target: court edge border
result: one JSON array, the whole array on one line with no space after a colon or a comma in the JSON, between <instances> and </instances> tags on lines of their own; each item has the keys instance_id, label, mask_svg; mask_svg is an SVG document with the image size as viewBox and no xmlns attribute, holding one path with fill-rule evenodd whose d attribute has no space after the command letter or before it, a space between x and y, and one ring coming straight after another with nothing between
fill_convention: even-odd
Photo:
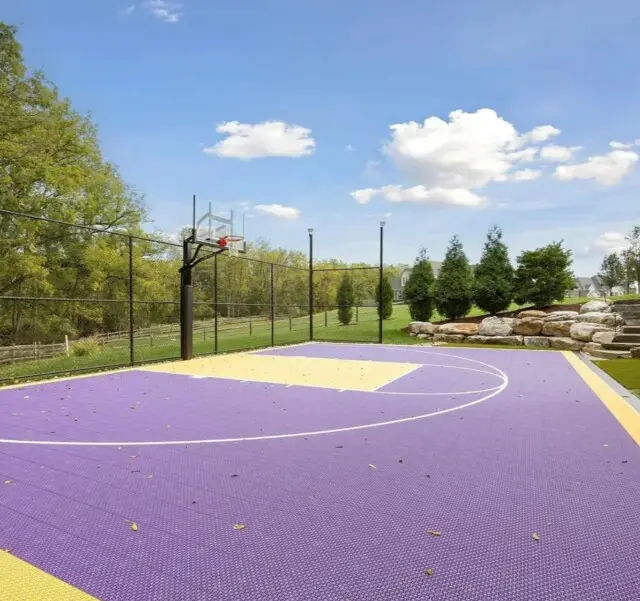
<instances>
[{"instance_id":1,"label":"court edge border","mask_svg":"<svg viewBox=\"0 0 640 601\"><path fill-rule=\"evenodd\" d=\"M609 383L596 372L593 367L584 362L579 356L570 351L561 351L568 362L587 385L602 402L633 440L640 446L640 413Z\"/></svg>"}]
</instances>

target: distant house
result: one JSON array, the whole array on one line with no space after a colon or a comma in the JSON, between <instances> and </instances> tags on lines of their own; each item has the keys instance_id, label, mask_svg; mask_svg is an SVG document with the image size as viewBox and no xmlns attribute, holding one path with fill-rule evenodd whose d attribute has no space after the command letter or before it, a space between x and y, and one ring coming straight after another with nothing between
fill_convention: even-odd
<instances>
[{"instance_id":1,"label":"distant house","mask_svg":"<svg viewBox=\"0 0 640 601\"><path fill-rule=\"evenodd\" d=\"M587 297L588 298L601 298L607 296L619 296L627 293L626 286L616 286L610 291L602 282L598 276L590 277L578 277L574 279L575 288L567 293L567 298ZM633 294L637 294L639 289L638 282L630 284L629 293Z\"/></svg>"},{"instance_id":2,"label":"distant house","mask_svg":"<svg viewBox=\"0 0 640 601\"><path fill-rule=\"evenodd\" d=\"M391 283L394 295L394 302L400 302L404 300L404 289L407 281L412 271L412 268L404 268L398 277L392 278ZM437 277L443 262L435 261L431 261L432 269L433 267L434 277Z\"/></svg>"}]
</instances>

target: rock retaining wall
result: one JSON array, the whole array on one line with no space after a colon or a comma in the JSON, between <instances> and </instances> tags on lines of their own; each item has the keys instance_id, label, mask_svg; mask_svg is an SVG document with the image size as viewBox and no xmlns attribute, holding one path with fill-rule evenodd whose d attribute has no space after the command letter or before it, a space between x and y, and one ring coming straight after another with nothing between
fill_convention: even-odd
<instances>
[{"instance_id":1,"label":"rock retaining wall","mask_svg":"<svg viewBox=\"0 0 640 601\"><path fill-rule=\"evenodd\" d=\"M574 310L566 310L550 312L538 310L523 310L511 317L492 316L481 319L478 323L460 322L451 322L443 324L435 324L427 322L411 322L406 330L410 336L414 336L437 343L456 343L465 342L479 344L521 346L591 352L601 350L603 345L614 339L616 329L623 324L622 318L616 313L612 312L609 304L603 301L591 301Z\"/></svg>"}]
</instances>

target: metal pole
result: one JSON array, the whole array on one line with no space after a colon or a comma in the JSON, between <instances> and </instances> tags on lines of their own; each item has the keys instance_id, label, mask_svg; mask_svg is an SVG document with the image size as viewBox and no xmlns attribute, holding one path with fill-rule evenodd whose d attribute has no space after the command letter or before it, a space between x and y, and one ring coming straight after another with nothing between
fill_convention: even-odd
<instances>
[{"instance_id":1,"label":"metal pole","mask_svg":"<svg viewBox=\"0 0 640 601\"><path fill-rule=\"evenodd\" d=\"M134 292L133 251L133 241L130 235L128 239L129 261L129 334L130 356L130 364L133 366L135 362L134 345Z\"/></svg>"},{"instance_id":2,"label":"metal pole","mask_svg":"<svg viewBox=\"0 0 640 601\"><path fill-rule=\"evenodd\" d=\"M219 314L218 305L218 257L217 253L214 257L214 353L218 354L218 312Z\"/></svg>"},{"instance_id":3,"label":"metal pole","mask_svg":"<svg viewBox=\"0 0 640 601\"><path fill-rule=\"evenodd\" d=\"M274 266L272 263L270 266L271 299L271 346L275 346L275 298L274 275Z\"/></svg>"},{"instance_id":4,"label":"metal pole","mask_svg":"<svg viewBox=\"0 0 640 601\"><path fill-rule=\"evenodd\" d=\"M379 277L379 308L378 306L379 314L379 323L378 342L383 344L383 291L384 269L384 256L383 252L384 244L384 230L385 222L380 222L380 254Z\"/></svg>"},{"instance_id":5,"label":"metal pole","mask_svg":"<svg viewBox=\"0 0 640 601\"><path fill-rule=\"evenodd\" d=\"M196 236L196 196L194 193L193 198L193 214L192 229L191 238L193 242L195 242Z\"/></svg>"},{"instance_id":6,"label":"metal pole","mask_svg":"<svg viewBox=\"0 0 640 601\"><path fill-rule=\"evenodd\" d=\"M313 229L308 229L309 237L309 314L309 338L311 342L314 339L313 324L314 301L313 294Z\"/></svg>"}]
</instances>

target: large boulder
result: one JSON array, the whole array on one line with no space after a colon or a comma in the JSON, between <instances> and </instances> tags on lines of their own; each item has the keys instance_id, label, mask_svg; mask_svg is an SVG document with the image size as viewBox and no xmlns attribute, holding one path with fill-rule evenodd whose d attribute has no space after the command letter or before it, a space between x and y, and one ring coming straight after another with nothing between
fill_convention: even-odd
<instances>
[{"instance_id":1,"label":"large boulder","mask_svg":"<svg viewBox=\"0 0 640 601\"><path fill-rule=\"evenodd\" d=\"M487 344L491 337L487 336L475 335L466 338L464 342L475 344Z\"/></svg>"},{"instance_id":2,"label":"large boulder","mask_svg":"<svg viewBox=\"0 0 640 601\"><path fill-rule=\"evenodd\" d=\"M544 319L545 322L565 321L570 320L576 320L579 314L577 311L556 311L548 314Z\"/></svg>"},{"instance_id":3,"label":"large boulder","mask_svg":"<svg viewBox=\"0 0 640 601\"><path fill-rule=\"evenodd\" d=\"M597 332L606 331L610 331L610 327L599 324L589 323L581 323L577 322L570 327L570 335L572 339L584 342L591 342L593 335Z\"/></svg>"},{"instance_id":4,"label":"large boulder","mask_svg":"<svg viewBox=\"0 0 640 601\"><path fill-rule=\"evenodd\" d=\"M630 350L630 354L632 358L635 358L640 359L640 347L635 347Z\"/></svg>"},{"instance_id":5,"label":"large boulder","mask_svg":"<svg viewBox=\"0 0 640 601\"><path fill-rule=\"evenodd\" d=\"M407 330L409 334L417 335L420 331L420 328L423 324L423 322L412 322L408 325Z\"/></svg>"},{"instance_id":6,"label":"large boulder","mask_svg":"<svg viewBox=\"0 0 640 601\"><path fill-rule=\"evenodd\" d=\"M570 330L571 326L577 322L573 320L562 321L558 321L544 322L542 330L542 334L546 336L559 337L570 337Z\"/></svg>"},{"instance_id":7,"label":"large boulder","mask_svg":"<svg viewBox=\"0 0 640 601\"><path fill-rule=\"evenodd\" d=\"M580 322L593 323L600 324L612 327L623 324L624 322L622 318L618 313L612 312L588 312L586 313L582 313L578 316L577 321Z\"/></svg>"},{"instance_id":8,"label":"large boulder","mask_svg":"<svg viewBox=\"0 0 640 601\"><path fill-rule=\"evenodd\" d=\"M515 346L523 344L523 336L491 336L487 337L486 344L493 345L510 345Z\"/></svg>"},{"instance_id":9,"label":"large boulder","mask_svg":"<svg viewBox=\"0 0 640 601\"><path fill-rule=\"evenodd\" d=\"M524 336L523 339L524 346L530 347L549 348L550 346L550 338L542 336Z\"/></svg>"},{"instance_id":10,"label":"large boulder","mask_svg":"<svg viewBox=\"0 0 640 601\"><path fill-rule=\"evenodd\" d=\"M459 343L464 342L465 336L461 334L444 334L438 333L433 336L433 342Z\"/></svg>"},{"instance_id":11,"label":"large boulder","mask_svg":"<svg viewBox=\"0 0 640 601\"><path fill-rule=\"evenodd\" d=\"M597 332L593 334L592 341L593 342L601 345L606 344L611 344L616 336L616 331L600 331L602 332Z\"/></svg>"},{"instance_id":12,"label":"large boulder","mask_svg":"<svg viewBox=\"0 0 640 601\"><path fill-rule=\"evenodd\" d=\"M433 337L427 334L425 334L419 333L421 334L417 334L417 338L422 339L432 339Z\"/></svg>"},{"instance_id":13,"label":"large boulder","mask_svg":"<svg viewBox=\"0 0 640 601\"><path fill-rule=\"evenodd\" d=\"M543 319L548 315L545 311L529 309L530 310L524 310L519 313L517 317L520 319L530 318L534 318Z\"/></svg>"},{"instance_id":14,"label":"large boulder","mask_svg":"<svg viewBox=\"0 0 640 601\"><path fill-rule=\"evenodd\" d=\"M570 338L558 337L560 338L549 338L550 346L554 349L563 350L578 351L582 349L584 343Z\"/></svg>"},{"instance_id":15,"label":"large boulder","mask_svg":"<svg viewBox=\"0 0 640 601\"><path fill-rule=\"evenodd\" d=\"M466 336L474 335L478 334L479 326L475 323L448 323L439 326L437 330L437 334L460 334Z\"/></svg>"},{"instance_id":16,"label":"large boulder","mask_svg":"<svg viewBox=\"0 0 640 601\"><path fill-rule=\"evenodd\" d=\"M435 334L438 328L438 326L429 322L422 322L419 329L419 334L422 334L431 335Z\"/></svg>"},{"instance_id":17,"label":"large boulder","mask_svg":"<svg viewBox=\"0 0 640 601\"><path fill-rule=\"evenodd\" d=\"M602 345L597 343L591 342L585 344L582 348L582 352L589 353L602 350Z\"/></svg>"},{"instance_id":18,"label":"large boulder","mask_svg":"<svg viewBox=\"0 0 640 601\"><path fill-rule=\"evenodd\" d=\"M580 307L580 314L591 312L607 312L611 311L611 306L607 302L599 300L594 300L586 303Z\"/></svg>"},{"instance_id":19,"label":"large boulder","mask_svg":"<svg viewBox=\"0 0 640 601\"><path fill-rule=\"evenodd\" d=\"M478 334L482 336L510 336L513 331L513 324L516 320L512 318L502 318L493 316L483 319L478 330Z\"/></svg>"},{"instance_id":20,"label":"large boulder","mask_svg":"<svg viewBox=\"0 0 640 601\"><path fill-rule=\"evenodd\" d=\"M540 334L544 323L541 319L533 317L517 318L514 323L513 330L514 334L523 335L536 336Z\"/></svg>"}]
</instances>

